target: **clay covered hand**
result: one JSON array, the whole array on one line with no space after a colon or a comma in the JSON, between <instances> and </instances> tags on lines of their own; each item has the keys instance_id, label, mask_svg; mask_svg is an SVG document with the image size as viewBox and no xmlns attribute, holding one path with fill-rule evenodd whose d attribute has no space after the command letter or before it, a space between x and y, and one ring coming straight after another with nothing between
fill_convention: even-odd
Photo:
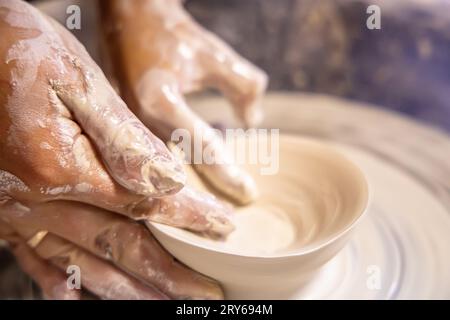
<instances>
[{"instance_id":1,"label":"clay covered hand","mask_svg":"<svg viewBox=\"0 0 450 320\"><path fill-rule=\"evenodd\" d=\"M263 72L235 53L230 47L197 24L184 9L180 0L139 0L135 1L119 0L100 0L100 11L109 61L106 68L114 79L126 103L141 120L156 134L165 141L169 141L174 130L180 128L187 129L195 141L194 135L201 135L203 146L211 148L217 160L214 164L194 164L197 171L216 188L240 203L247 203L255 199L257 193L255 185L251 177L236 166L226 161L229 157L223 143L206 123L191 111L184 98L184 94L208 87L220 90L231 102L237 115L246 126L254 126L260 119L260 101L267 85L267 77ZM203 149L192 152L202 152Z\"/></svg>"},{"instance_id":2,"label":"clay covered hand","mask_svg":"<svg viewBox=\"0 0 450 320\"><path fill-rule=\"evenodd\" d=\"M69 292L65 286L65 268L70 265L80 266L83 287L103 298L219 298L223 295L217 284L179 264L162 249L146 228L134 220L145 219L166 223L200 232L227 234L233 229L227 218L229 210L211 197L185 188L179 193L185 182L185 174L180 164L165 147L132 113L111 87L102 72L89 56L82 45L64 28L23 1L0 0L0 152L0 237L9 241L20 263L43 288L48 297L78 297L77 293ZM26 242L44 230L46 234L42 240L30 247Z\"/></svg>"}]
</instances>

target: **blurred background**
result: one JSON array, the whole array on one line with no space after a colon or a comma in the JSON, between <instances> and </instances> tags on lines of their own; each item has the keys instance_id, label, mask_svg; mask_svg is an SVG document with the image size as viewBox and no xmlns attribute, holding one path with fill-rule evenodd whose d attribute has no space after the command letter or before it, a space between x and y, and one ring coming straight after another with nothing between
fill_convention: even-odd
<instances>
[{"instance_id":1,"label":"blurred background","mask_svg":"<svg viewBox=\"0 0 450 320\"><path fill-rule=\"evenodd\" d=\"M200 23L219 35L240 53L268 72L271 90L299 90L309 92L324 93L368 102L404 113L446 130L450 130L450 1L446 0L304 0L279 0L275 1L247 0L188 0L187 7ZM366 26L366 9L371 4L377 4L381 9L381 30L369 30Z\"/></svg>"},{"instance_id":2,"label":"blurred background","mask_svg":"<svg viewBox=\"0 0 450 320\"><path fill-rule=\"evenodd\" d=\"M186 7L199 23L220 36L242 55L265 70L270 76L269 90L280 91L296 91L326 94L374 104L382 108L395 111L443 131L450 132L450 0L241 0L186 0ZM97 28L95 0L41 0L31 2L64 23L66 16L65 10L70 3L82 6L82 28L73 32L86 46L93 57L101 64L98 54ZM0 273L1 277L0 298L36 298L36 287L11 263L12 258L6 250L0 250ZM368 15L365 10L371 3L381 7L381 30L370 30L365 26Z\"/></svg>"}]
</instances>

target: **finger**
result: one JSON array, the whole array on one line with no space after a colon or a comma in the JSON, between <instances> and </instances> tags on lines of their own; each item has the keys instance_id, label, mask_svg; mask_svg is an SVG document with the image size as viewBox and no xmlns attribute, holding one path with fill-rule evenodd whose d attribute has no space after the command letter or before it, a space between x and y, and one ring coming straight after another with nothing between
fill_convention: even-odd
<instances>
[{"instance_id":1,"label":"finger","mask_svg":"<svg viewBox=\"0 0 450 320\"><path fill-rule=\"evenodd\" d=\"M27 220L42 212L42 219L46 220L50 217L58 218L68 207L64 205L56 206L54 199L82 202L124 214L136 220L148 219L178 227L215 236L225 236L235 229L230 221L231 213L231 208L218 200L211 195L186 187L176 195L159 198L148 198L130 193L125 189L118 186L106 175L88 175L82 174L77 181L72 183L75 187L64 188L65 193L59 194L52 192L50 204L44 203L40 205L33 204L33 215L29 216L30 208L12 199L4 201L3 208L9 208L9 213L2 218L7 219Z\"/></svg>"},{"instance_id":2,"label":"finger","mask_svg":"<svg viewBox=\"0 0 450 320\"><path fill-rule=\"evenodd\" d=\"M26 243L22 242L12 246L12 251L15 256L20 267L26 273L37 283L42 290L44 297L48 299L65 300L79 300L81 297L81 291L70 289L67 285L67 279L59 269L45 261L38 256L30 249Z\"/></svg>"},{"instance_id":3,"label":"finger","mask_svg":"<svg viewBox=\"0 0 450 320\"><path fill-rule=\"evenodd\" d=\"M70 290L67 286L66 279L61 271L47 262L43 260L34 253L20 236L7 224L0 220L0 237L8 242L15 257L17 262L23 271L29 275L38 285L41 289L45 297L49 299L68 300L76 300L80 299L80 292L75 290Z\"/></svg>"},{"instance_id":4,"label":"finger","mask_svg":"<svg viewBox=\"0 0 450 320\"><path fill-rule=\"evenodd\" d=\"M55 266L60 269L66 271L69 266L76 266L80 268L80 281L85 288L102 298L107 299L166 299L167 297L156 289L145 286L134 278L115 268L108 263L92 255L73 244L62 239L52 234L48 233L37 245L35 249L36 254L41 258L52 263L50 266ZM16 224L15 227L22 237L29 238L35 234L39 228L30 226L29 224ZM42 278L44 288L49 285L48 278ZM43 271L37 274L47 276ZM67 288L67 280L64 280L64 284ZM56 292L62 288L59 284ZM50 292L55 293L54 288ZM34 272L31 268L30 272Z\"/></svg>"},{"instance_id":5,"label":"finger","mask_svg":"<svg viewBox=\"0 0 450 320\"><path fill-rule=\"evenodd\" d=\"M209 194L201 192L185 187L180 192L175 195L159 199L153 200L158 202L158 203L149 218L152 221L186 229L193 231L210 235L214 237L219 237L226 236L234 230L234 225L230 222L231 212L231 208L225 205Z\"/></svg>"},{"instance_id":6,"label":"finger","mask_svg":"<svg viewBox=\"0 0 450 320\"><path fill-rule=\"evenodd\" d=\"M146 286L134 278L121 271L110 264L96 257L82 249L52 234L48 234L35 250L38 255L51 262L62 270L66 270L70 266L77 266L80 271L80 281L82 286L94 294L103 299L116 299L123 300L127 299L152 300L165 300L167 297L155 289Z\"/></svg>"},{"instance_id":7,"label":"finger","mask_svg":"<svg viewBox=\"0 0 450 320\"><path fill-rule=\"evenodd\" d=\"M116 183L105 170L101 162L96 159L95 153L88 139L83 135L74 138L74 150L76 154L82 154L88 164L89 168L78 168L74 160L73 169L74 173L67 178L61 187L56 187L46 190L43 201L64 200L70 200L85 203L111 211L123 214L134 219L152 219L159 222L169 224L199 232L209 233L213 235L225 235L232 231L233 227L229 221L230 209L222 204L211 196L191 190L182 190L180 194L173 195L160 198L151 198L133 193Z\"/></svg>"},{"instance_id":8,"label":"finger","mask_svg":"<svg viewBox=\"0 0 450 320\"><path fill-rule=\"evenodd\" d=\"M248 127L252 127L258 125L262 119L261 103L263 95L266 89L268 80L266 73L255 66L245 59L240 56L225 43L210 33L205 33L206 41L207 45L205 50L200 52L200 60L205 73L204 86L213 87L218 89L227 97L234 107L235 113L242 122Z\"/></svg>"},{"instance_id":9,"label":"finger","mask_svg":"<svg viewBox=\"0 0 450 320\"><path fill-rule=\"evenodd\" d=\"M137 87L136 93L141 107L138 112L140 117L146 125L150 126L153 131L158 133L164 140L169 141L174 130L182 128L189 131L192 150L189 162L194 164L195 168L211 184L217 189L238 202L245 204L255 199L257 195L257 190L253 180L248 174L230 161L231 157L227 152L223 141L210 126L195 114L187 105L181 93L175 77L168 72L154 70L147 73ZM214 158L206 164L202 154L204 149L209 149ZM201 141L201 148L194 147L194 141ZM200 159L200 161L191 161L195 159Z\"/></svg>"},{"instance_id":10,"label":"finger","mask_svg":"<svg viewBox=\"0 0 450 320\"><path fill-rule=\"evenodd\" d=\"M174 195L158 198L145 197L130 193L129 191L116 185L107 175L86 175L82 174L71 184L75 187L68 189L66 193L52 197L53 200L71 200L88 204L111 211L123 214L135 220L149 219L153 221L216 236L225 236L235 229L230 221L231 213L231 208L218 200L212 195L194 190L185 186L181 191Z\"/></svg>"},{"instance_id":11,"label":"finger","mask_svg":"<svg viewBox=\"0 0 450 320\"><path fill-rule=\"evenodd\" d=\"M71 112L84 131L95 144L108 168L111 175L123 186L137 193L150 196L159 196L174 193L184 186L185 178L183 170L177 159L172 156L163 143L148 130L132 113L107 81L103 73L78 42L67 30L55 23L55 30L60 34L65 46L71 50L80 50L72 52L67 63L68 72L61 78L50 80L53 91Z\"/></svg>"},{"instance_id":12,"label":"finger","mask_svg":"<svg viewBox=\"0 0 450 320\"><path fill-rule=\"evenodd\" d=\"M102 258L113 261L115 265L158 289L171 297L180 298L219 299L223 297L222 292L217 283L183 266L174 260L157 242L146 228L142 225L120 216L95 207L73 202L57 201L40 205L33 207L29 214L20 216L16 215L8 216L13 224L23 229L33 226L31 233L41 230L46 230L71 242Z\"/></svg>"}]
</instances>

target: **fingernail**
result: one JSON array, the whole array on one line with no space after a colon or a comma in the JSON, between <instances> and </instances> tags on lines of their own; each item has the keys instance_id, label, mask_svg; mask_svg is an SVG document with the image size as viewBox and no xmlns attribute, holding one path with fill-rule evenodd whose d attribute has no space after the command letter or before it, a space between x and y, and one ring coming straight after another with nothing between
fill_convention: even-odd
<instances>
[{"instance_id":1,"label":"fingernail","mask_svg":"<svg viewBox=\"0 0 450 320\"><path fill-rule=\"evenodd\" d=\"M223 216L216 213L210 213L206 215L206 218L209 224L208 231L214 235L225 236L229 234L235 230L235 227L230 220Z\"/></svg>"}]
</instances>

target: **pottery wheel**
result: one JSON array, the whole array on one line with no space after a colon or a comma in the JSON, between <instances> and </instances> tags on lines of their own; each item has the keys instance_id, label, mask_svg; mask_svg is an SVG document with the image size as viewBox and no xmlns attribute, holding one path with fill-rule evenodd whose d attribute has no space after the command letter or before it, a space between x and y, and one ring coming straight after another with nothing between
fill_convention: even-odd
<instances>
[{"instance_id":1,"label":"pottery wheel","mask_svg":"<svg viewBox=\"0 0 450 320\"><path fill-rule=\"evenodd\" d=\"M320 270L315 279L302 289L292 298L305 299L346 299L350 298L365 299L401 299L450 298L450 257L448 248L450 241L450 138L443 133L393 113L389 113L369 106L329 97L300 94L269 94L264 102L265 120L261 127L268 128L279 128L282 132L319 138L333 143L365 172L370 184L371 199L368 212L356 229L348 245L334 258ZM224 123L233 127L233 117L229 107L222 98L195 98L190 102L194 109L212 123ZM17 277L2 273L0 277L1 283L7 280L17 281Z\"/></svg>"},{"instance_id":2,"label":"pottery wheel","mask_svg":"<svg viewBox=\"0 0 450 320\"><path fill-rule=\"evenodd\" d=\"M366 105L324 96L297 94L269 94L264 102L265 120L261 128L279 128L281 132L316 137L335 144L339 150L362 168L369 182L371 198L368 212L356 229L350 242L339 254L323 267L313 280L292 298L302 299L450 299L450 257L449 253L450 231L450 139L446 134L401 116ZM233 117L225 101L220 98L192 98L193 108L211 123L219 123L234 126Z\"/></svg>"}]
</instances>

